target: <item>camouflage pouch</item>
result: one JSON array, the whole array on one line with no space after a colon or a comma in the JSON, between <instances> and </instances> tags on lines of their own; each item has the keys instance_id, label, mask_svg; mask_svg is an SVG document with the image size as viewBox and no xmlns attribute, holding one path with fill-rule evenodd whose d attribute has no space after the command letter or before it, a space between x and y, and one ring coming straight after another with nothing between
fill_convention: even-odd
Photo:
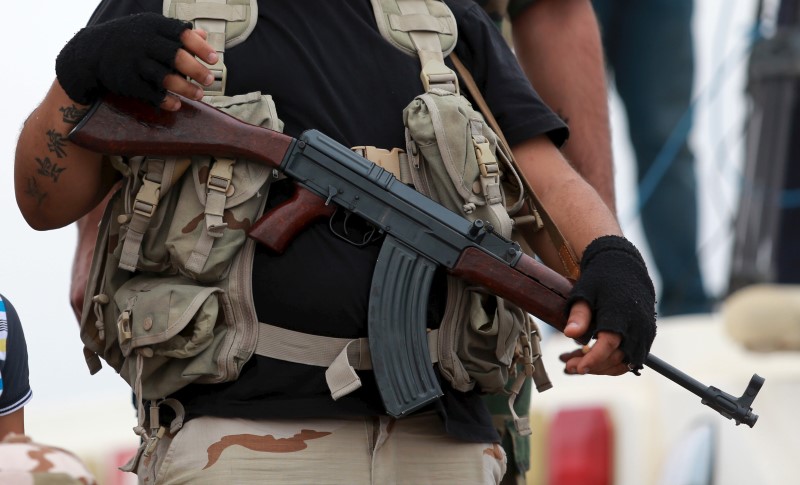
<instances>
[{"instance_id":1,"label":"camouflage pouch","mask_svg":"<svg viewBox=\"0 0 800 485\"><path fill-rule=\"evenodd\" d=\"M497 138L480 113L474 110L468 100L459 94L434 88L414 99L404 111L404 123L406 127L406 147L415 188L457 213L471 220L481 219L491 225L497 233L509 238L513 229L510 215L522 205L522 199L513 202L506 200L506 186L509 177L518 188L520 184ZM501 299L469 286L461 280L449 277L447 306L440 330L439 349L439 370L457 390L466 391L476 387L484 393L503 393L508 379L518 340L529 331L529 323L526 315L520 309Z\"/></svg>"},{"instance_id":2,"label":"camouflage pouch","mask_svg":"<svg viewBox=\"0 0 800 485\"><path fill-rule=\"evenodd\" d=\"M247 240L246 232L263 210L273 171L245 160L228 160L194 156L181 159L158 159L150 157L135 157L113 161L125 176L123 188L111 199L101 224L85 299L81 334L91 372L99 370L101 357L133 386L139 374L144 398L164 397L191 382L216 383L235 379L255 348L257 323L250 286L254 242ZM247 122L277 130L283 129L271 98L256 92L241 96L209 98L205 101ZM151 336L161 335L157 343Z\"/></svg>"},{"instance_id":3,"label":"camouflage pouch","mask_svg":"<svg viewBox=\"0 0 800 485\"><path fill-rule=\"evenodd\" d=\"M117 323L119 345L125 360L119 374L136 390L136 395L146 400L162 398L195 381L199 376L213 376L219 373L215 356L227 330L224 326L217 326L217 321L224 318L218 299L222 289L211 286L201 286L186 277L157 277L139 274L127 281L114 295L114 303L122 311Z\"/></svg>"}]
</instances>

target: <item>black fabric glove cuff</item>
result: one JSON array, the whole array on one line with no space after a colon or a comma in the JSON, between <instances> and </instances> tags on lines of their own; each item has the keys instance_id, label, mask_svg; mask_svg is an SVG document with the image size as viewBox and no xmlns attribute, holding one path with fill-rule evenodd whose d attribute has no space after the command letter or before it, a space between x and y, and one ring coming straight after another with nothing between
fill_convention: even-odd
<instances>
[{"instance_id":1,"label":"black fabric glove cuff","mask_svg":"<svg viewBox=\"0 0 800 485\"><path fill-rule=\"evenodd\" d=\"M656 334L655 301L655 291L642 256L633 244L623 237L615 236L603 236L591 242L585 250L581 262L581 274L567 300L567 314L574 303L579 300L584 300L590 305L593 316L593 336L600 331L608 331L622 334L621 348L627 361L633 369L641 369Z\"/></svg>"},{"instance_id":2,"label":"black fabric glove cuff","mask_svg":"<svg viewBox=\"0 0 800 485\"><path fill-rule=\"evenodd\" d=\"M180 36L191 24L154 13L142 13L116 19L81 29L65 46L56 58L56 73L59 83L72 100L82 104L90 104L106 91L143 100L155 105L159 105L167 93L163 85L164 77L174 71L175 55L182 45Z\"/></svg>"}]
</instances>

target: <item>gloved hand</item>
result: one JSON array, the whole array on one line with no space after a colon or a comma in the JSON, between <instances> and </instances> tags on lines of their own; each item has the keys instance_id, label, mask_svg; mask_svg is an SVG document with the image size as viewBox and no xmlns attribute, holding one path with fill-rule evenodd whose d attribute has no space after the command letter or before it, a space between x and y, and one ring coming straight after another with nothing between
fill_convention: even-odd
<instances>
[{"instance_id":1,"label":"gloved hand","mask_svg":"<svg viewBox=\"0 0 800 485\"><path fill-rule=\"evenodd\" d=\"M59 83L70 98L79 104L89 104L106 92L132 97L157 105L165 98L166 90L163 85L164 78L174 71L176 54L182 45L179 37L187 29L191 29L191 24L154 13L140 13L82 29L66 44L56 59L56 72Z\"/></svg>"},{"instance_id":2,"label":"gloved hand","mask_svg":"<svg viewBox=\"0 0 800 485\"><path fill-rule=\"evenodd\" d=\"M593 336L602 331L614 332L622 335L621 350L630 369L640 370L656 335L655 307L655 291L642 257L637 249L627 239L617 236L603 236L592 241L585 250L581 262L581 276L573 287L567 302L567 313L576 301L585 300L590 306L592 313L592 328Z\"/></svg>"}]
</instances>

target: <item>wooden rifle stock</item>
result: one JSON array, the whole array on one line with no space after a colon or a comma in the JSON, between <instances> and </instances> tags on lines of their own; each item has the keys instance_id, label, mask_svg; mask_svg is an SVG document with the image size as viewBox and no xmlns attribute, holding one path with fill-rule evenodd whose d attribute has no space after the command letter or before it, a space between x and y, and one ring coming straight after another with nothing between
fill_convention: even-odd
<instances>
[{"instance_id":1,"label":"wooden rifle stock","mask_svg":"<svg viewBox=\"0 0 800 485\"><path fill-rule=\"evenodd\" d=\"M206 104L181 97L182 108L177 112L166 111L134 99L107 94L101 102L96 102L68 136L71 141L99 153L128 156L136 155L169 156L185 156L189 154L206 154L218 157L248 159L277 169L296 139L275 131L245 123Z\"/></svg>"},{"instance_id":2,"label":"wooden rifle stock","mask_svg":"<svg viewBox=\"0 0 800 485\"><path fill-rule=\"evenodd\" d=\"M572 282L550 268L523 254L513 268L497 266L495 259L476 248L468 248L463 251L456 264L449 272L455 276L483 286L492 293L510 301L562 332L566 325L566 299L572 289ZM591 338L591 332L587 332L580 340L585 345Z\"/></svg>"},{"instance_id":3,"label":"wooden rifle stock","mask_svg":"<svg viewBox=\"0 0 800 485\"><path fill-rule=\"evenodd\" d=\"M239 158L262 163L276 169L296 140L279 132L251 125L200 102L181 98L181 109L175 112L165 111L134 99L108 94L101 102L95 103L84 118L69 135L69 139L75 143L101 153L121 155L184 156L188 154L206 154L218 157ZM251 226L248 235L276 253L281 253L301 229L317 219L330 216L335 209L318 196L296 184L296 192L291 199L271 210Z\"/></svg>"}]
</instances>

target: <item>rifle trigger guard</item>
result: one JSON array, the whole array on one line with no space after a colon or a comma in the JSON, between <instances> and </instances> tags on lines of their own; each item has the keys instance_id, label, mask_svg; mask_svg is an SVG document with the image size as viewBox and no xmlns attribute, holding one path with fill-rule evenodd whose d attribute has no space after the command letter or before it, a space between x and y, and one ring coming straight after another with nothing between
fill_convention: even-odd
<instances>
[{"instance_id":1,"label":"rifle trigger guard","mask_svg":"<svg viewBox=\"0 0 800 485\"><path fill-rule=\"evenodd\" d=\"M339 238L357 247L362 247L367 245L380 239L383 233L375 226L361 219L362 224L366 227L360 231L357 224L352 224L348 229L348 223L353 213L349 211L344 211L345 215L341 217L337 218L339 211L339 207L336 207L333 214L329 218L328 223L330 231ZM341 219L341 229L338 229L337 220Z\"/></svg>"}]
</instances>

